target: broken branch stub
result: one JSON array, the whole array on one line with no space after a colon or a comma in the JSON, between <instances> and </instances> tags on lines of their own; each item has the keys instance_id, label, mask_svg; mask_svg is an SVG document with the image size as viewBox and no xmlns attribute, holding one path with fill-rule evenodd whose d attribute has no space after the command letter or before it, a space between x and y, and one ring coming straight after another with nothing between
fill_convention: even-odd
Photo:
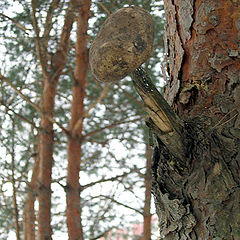
<instances>
[{"instance_id":1,"label":"broken branch stub","mask_svg":"<svg viewBox=\"0 0 240 240\"><path fill-rule=\"evenodd\" d=\"M126 7L118 10L107 18L93 42L90 48L89 59L90 66L92 73L97 80L105 82L113 82L118 81L131 73L149 58L152 50L154 34L153 33L153 21L151 15L145 10L139 7Z\"/></svg>"},{"instance_id":2,"label":"broken branch stub","mask_svg":"<svg viewBox=\"0 0 240 240\"><path fill-rule=\"evenodd\" d=\"M167 102L159 92L152 82L150 78L144 70L140 67L133 72L133 82L136 89L138 93L141 97L144 103L144 106L146 111L150 117L151 121L148 121L148 127L153 129L161 140L167 147L175 157L181 160L185 159L185 149L183 145L183 140L184 136L183 131L184 126L182 122L178 117L172 110Z\"/></svg>"}]
</instances>

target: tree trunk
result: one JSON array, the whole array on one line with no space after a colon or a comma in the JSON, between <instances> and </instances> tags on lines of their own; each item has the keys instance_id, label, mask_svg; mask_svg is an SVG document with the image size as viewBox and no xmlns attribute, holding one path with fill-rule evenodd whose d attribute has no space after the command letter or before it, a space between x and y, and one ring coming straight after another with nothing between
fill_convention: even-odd
<instances>
[{"instance_id":1,"label":"tree trunk","mask_svg":"<svg viewBox=\"0 0 240 240\"><path fill-rule=\"evenodd\" d=\"M240 239L240 179L239 175L240 161L240 74L239 48L240 38L240 1L221 0L217 1L209 0L204 1L200 0L169 1L165 0L165 11L168 24L166 41L169 60L169 80L165 92L165 96L168 102L181 119L177 125L167 114L168 109L165 116L170 124L170 129L163 134L162 126L153 124L148 126L154 126L157 143L154 154L152 170L153 176L153 189L157 212L159 218L161 239ZM179 147L174 149L173 145L174 141L181 144L174 143Z\"/></svg>"},{"instance_id":2,"label":"tree trunk","mask_svg":"<svg viewBox=\"0 0 240 240\"><path fill-rule=\"evenodd\" d=\"M38 199L39 203L38 220L38 240L44 240L51 239L52 230L51 229L51 193L51 184L52 178L51 178L53 162L53 146L54 142L53 127L53 123L48 119L53 117L54 102L56 87L56 81L50 81L49 79L45 79L43 92L42 94L41 109L43 113L40 126L41 126L42 130L40 134L40 142L39 155L40 159L39 168L39 182Z\"/></svg>"},{"instance_id":3,"label":"tree trunk","mask_svg":"<svg viewBox=\"0 0 240 240\"><path fill-rule=\"evenodd\" d=\"M91 0L85 0L83 1L79 1L79 8L77 22L77 32L75 68L72 91L72 96L71 117L69 129L70 134L68 140L68 166L67 185L66 189L67 211L66 213L67 217L67 223L69 239L72 240L83 240L83 235L81 219L80 196L80 186L79 182L80 162L81 156L82 134L84 106L85 89L87 73L88 61L88 57L87 44L88 38L87 34L88 26L88 17L89 19Z\"/></svg>"},{"instance_id":4,"label":"tree trunk","mask_svg":"<svg viewBox=\"0 0 240 240\"><path fill-rule=\"evenodd\" d=\"M52 58L51 67L48 64L47 59L43 58L43 56L47 56L46 49L47 51L47 43L41 42L45 39L39 39L39 34L37 34L36 43L36 48L44 76L44 83L40 106L41 112L41 117L40 128L41 126L39 149L39 181L38 198L39 202L38 221L38 240L47 240L52 239L51 220L51 189L53 158L54 132L53 134L54 111L54 107L57 83L66 64L69 48L69 41L75 14L76 5L74 0L70 1L66 12L61 35L56 51Z\"/></svg>"},{"instance_id":5,"label":"tree trunk","mask_svg":"<svg viewBox=\"0 0 240 240\"><path fill-rule=\"evenodd\" d=\"M35 153L34 160L35 160L32 172L32 176L31 179L29 192L27 194L26 201L25 203L23 217L24 215L23 224L23 232L24 240L35 240L35 224L36 218L34 205L35 203L38 184L37 182L39 173L39 153L38 146L39 148L39 143L38 141L39 137L38 136L36 137L37 141L34 145L34 155Z\"/></svg>"},{"instance_id":6,"label":"tree trunk","mask_svg":"<svg viewBox=\"0 0 240 240\"><path fill-rule=\"evenodd\" d=\"M11 161L12 159L11 166L11 178L13 197L12 195L13 201L13 205L14 215L15 225L16 239L19 240L20 240L20 232L19 215L19 211L17 201L16 181L15 176L15 141L14 134L12 138L11 151ZM15 132L15 120L16 119L12 118L12 131Z\"/></svg>"},{"instance_id":7,"label":"tree trunk","mask_svg":"<svg viewBox=\"0 0 240 240\"><path fill-rule=\"evenodd\" d=\"M143 215L144 219L143 230L143 236L142 240L151 240L151 223L152 215L150 211L151 207L151 189L152 185L151 170L151 160L152 150L151 148L147 143L146 148L146 155L145 153L146 161L146 170L144 182L145 186L145 195L144 210Z\"/></svg>"}]
</instances>

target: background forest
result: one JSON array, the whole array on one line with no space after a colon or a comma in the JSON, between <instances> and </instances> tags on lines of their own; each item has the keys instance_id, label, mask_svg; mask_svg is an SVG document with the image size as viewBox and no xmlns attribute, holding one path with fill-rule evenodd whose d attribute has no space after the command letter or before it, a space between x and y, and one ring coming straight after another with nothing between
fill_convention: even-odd
<instances>
[{"instance_id":1,"label":"background forest","mask_svg":"<svg viewBox=\"0 0 240 240\"><path fill-rule=\"evenodd\" d=\"M0 239L58 239L62 237L73 239L99 239L107 236L110 231L113 239L117 239L114 233L119 229L125 229L125 239L133 239L132 224L144 222L144 234L150 234L147 228L151 221L150 205L151 201L149 172L151 149L148 143L149 139L145 124L146 114L129 77L118 83L110 84L96 82L88 68L88 50L92 40L109 14L122 7L132 5L144 7L152 14L155 25L155 41L152 56L144 67L159 88L163 80L160 61L163 57L163 40L164 18L162 1L86 1L34 0L10 1L2 0L0 4L0 54L1 58L0 73L0 124L1 128L0 139L0 210ZM145 235L133 236L139 239ZM72 222L79 222L75 227Z\"/></svg>"}]
</instances>

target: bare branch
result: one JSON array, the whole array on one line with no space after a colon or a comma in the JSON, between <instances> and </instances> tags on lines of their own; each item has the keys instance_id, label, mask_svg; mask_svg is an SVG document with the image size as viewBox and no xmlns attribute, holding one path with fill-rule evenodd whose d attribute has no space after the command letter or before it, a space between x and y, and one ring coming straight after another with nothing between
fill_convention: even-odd
<instances>
[{"instance_id":1,"label":"bare branch","mask_svg":"<svg viewBox=\"0 0 240 240\"><path fill-rule=\"evenodd\" d=\"M56 8L57 8L60 1L61 0L53 0L51 3L47 12L46 21L45 19L44 29L43 38L46 39L49 37L50 32L52 28L52 23L53 13ZM47 44L46 45L47 47Z\"/></svg>"},{"instance_id":2,"label":"bare branch","mask_svg":"<svg viewBox=\"0 0 240 240\"><path fill-rule=\"evenodd\" d=\"M51 80L56 79L60 76L65 65L69 48L69 43L70 35L75 17L75 12L77 8L74 8L74 2L73 0L69 2L69 5L66 12L64 20L64 25L63 25L61 34L60 39L57 46L57 50L52 59L53 73L51 77Z\"/></svg>"},{"instance_id":3,"label":"bare branch","mask_svg":"<svg viewBox=\"0 0 240 240\"><path fill-rule=\"evenodd\" d=\"M0 102L2 106L3 105L8 111L10 111L16 116L26 122L33 126L35 128L39 130L40 128L35 125L34 123L23 116L16 112L12 109L7 106L3 101Z\"/></svg>"},{"instance_id":4,"label":"bare branch","mask_svg":"<svg viewBox=\"0 0 240 240\"><path fill-rule=\"evenodd\" d=\"M7 83L19 96L27 102L36 110L41 114L43 114L41 108L30 100L29 98L20 91L17 88L17 87L12 84L11 81L2 75L0 71L0 76L1 80ZM56 124L67 136L69 133L70 132L66 129L64 127L51 117L49 116L47 116L48 120Z\"/></svg>"},{"instance_id":5,"label":"bare branch","mask_svg":"<svg viewBox=\"0 0 240 240\"><path fill-rule=\"evenodd\" d=\"M90 239L91 240L96 240L106 236L112 229L116 228L117 227L112 227L108 229L102 233L95 237Z\"/></svg>"},{"instance_id":6,"label":"bare branch","mask_svg":"<svg viewBox=\"0 0 240 240\"><path fill-rule=\"evenodd\" d=\"M179 118L173 111L167 102L155 87L150 78L144 70L140 67L133 72L133 82L136 89L138 93L141 97L144 103L146 112L150 115L150 119L148 122L148 126L155 130L155 131L159 133L160 138L163 143L167 145L169 149L171 149L175 156L180 159L185 159L185 150L184 145L182 139L184 138L183 133L183 122Z\"/></svg>"},{"instance_id":7,"label":"bare branch","mask_svg":"<svg viewBox=\"0 0 240 240\"><path fill-rule=\"evenodd\" d=\"M97 2L97 3L107 14L109 17L111 14L111 13L105 6L102 2Z\"/></svg>"},{"instance_id":8,"label":"bare branch","mask_svg":"<svg viewBox=\"0 0 240 240\"><path fill-rule=\"evenodd\" d=\"M87 117L91 109L93 109L97 104L101 102L104 97L106 96L110 83L107 83L102 91L101 95L99 97L95 102L91 104L87 110L83 113L83 116L84 118Z\"/></svg>"},{"instance_id":9,"label":"bare branch","mask_svg":"<svg viewBox=\"0 0 240 240\"><path fill-rule=\"evenodd\" d=\"M100 103L105 96L108 90L110 84L108 83L107 83L104 88L101 94L97 100L89 106L89 107L85 112L84 110L83 116L81 116L80 120L79 118L75 125L73 131L76 131L78 129L82 122L85 117L87 117L91 109L92 109L99 103Z\"/></svg>"},{"instance_id":10,"label":"bare branch","mask_svg":"<svg viewBox=\"0 0 240 240\"><path fill-rule=\"evenodd\" d=\"M144 213L139 210L129 206L118 201L108 196L103 195L99 195L99 197L105 198L110 200L115 203L119 205L132 210L142 215L144 215L142 214Z\"/></svg>"},{"instance_id":11,"label":"bare branch","mask_svg":"<svg viewBox=\"0 0 240 240\"><path fill-rule=\"evenodd\" d=\"M48 120L55 124L62 130L64 134L69 135L70 134L69 131L65 128L53 118L52 118L48 116L48 118L47 116Z\"/></svg>"},{"instance_id":12,"label":"bare branch","mask_svg":"<svg viewBox=\"0 0 240 240\"><path fill-rule=\"evenodd\" d=\"M2 75L0 71L0 76L1 80L7 83L20 97L30 104L33 108L39 112L41 112L41 109L26 96L20 91L17 88L17 87L12 84L11 81Z\"/></svg>"},{"instance_id":13,"label":"bare branch","mask_svg":"<svg viewBox=\"0 0 240 240\"><path fill-rule=\"evenodd\" d=\"M14 23L17 27L21 29L27 34L28 34L27 31L31 30L27 28L26 27L19 23L15 20L13 18L9 17L2 13L0 13L0 17L1 16L9 20Z\"/></svg>"},{"instance_id":14,"label":"bare branch","mask_svg":"<svg viewBox=\"0 0 240 240\"><path fill-rule=\"evenodd\" d=\"M104 179L106 178L103 178L97 181L93 182L90 183L82 186L82 190L86 190L85 189L100 183L111 181L114 181L120 178L124 178L125 177L134 171L132 169L131 171L123 173L123 174L115 176L115 177ZM134 170L135 172L135 169Z\"/></svg>"},{"instance_id":15,"label":"bare branch","mask_svg":"<svg viewBox=\"0 0 240 240\"><path fill-rule=\"evenodd\" d=\"M32 13L32 17L33 27L36 35L35 40L36 48L36 52L38 56L42 70L43 74L45 78L48 78L47 67L47 60L45 56L46 56L46 52L43 52L43 49L41 45L40 38L40 31L37 20L36 15L36 7L34 1L34 0L31 1Z\"/></svg>"},{"instance_id":16,"label":"bare branch","mask_svg":"<svg viewBox=\"0 0 240 240\"><path fill-rule=\"evenodd\" d=\"M106 129L114 128L115 127L119 125L128 123L140 121L140 120L144 119L144 117L140 117L138 118L127 120L123 120L116 122L113 123L104 127L100 128L88 133L84 136L84 138L94 135Z\"/></svg>"}]
</instances>

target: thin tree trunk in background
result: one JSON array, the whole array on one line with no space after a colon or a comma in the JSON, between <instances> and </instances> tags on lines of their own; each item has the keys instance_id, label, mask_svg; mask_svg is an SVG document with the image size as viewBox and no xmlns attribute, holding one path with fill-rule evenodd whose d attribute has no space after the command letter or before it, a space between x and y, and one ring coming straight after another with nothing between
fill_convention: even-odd
<instances>
[{"instance_id":1,"label":"thin tree trunk in background","mask_svg":"<svg viewBox=\"0 0 240 240\"><path fill-rule=\"evenodd\" d=\"M16 192L15 177L15 144L14 135L12 138L11 154L12 162L11 167L12 177L11 181L12 183L13 197L13 201L14 213L15 223L16 239L19 240L20 240L20 234L19 217L19 212L18 208ZM12 130L14 134L15 128L15 121L13 117L12 122Z\"/></svg>"},{"instance_id":2,"label":"thin tree trunk in background","mask_svg":"<svg viewBox=\"0 0 240 240\"><path fill-rule=\"evenodd\" d=\"M84 101L88 62L88 55L87 44L88 38L87 34L88 26L88 20L90 11L91 1L89 0L83 1L78 1L79 6L78 10L77 23L77 31L76 52L75 67L72 91L72 96L71 117L69 129L70 133L68 140L68 156L67 183L66 194L67 208L66 212L67 218L67 223L69 239L72 240L78 239L79 240L83 240L83 235L81 218L80 195L79 173L80 171L81 147L82 142L81 142L83 122Z\"/></svg>"},{"instance_id":3,"label":"thin tree trunk in background","mask_svg":"<svg viewBox=\"0 0 240 240\"><path fill-rule=\"evenodd\" d=\"M151 147L147 144L146 147L146 151L145 155L146 159L146 170L144 182L145 186L145 193L144 212L143 214L144 218L143 232L143 236L142 240L151 240L151 223L152 215L150 211L151 207L151 189L152 185L151 168L152 158L151 160L152 152L153 152Z\"/></svg>"},{"instance_id":4,"label":"thin tree trunk in background","mask_svg":"<svg viewBox=\"0 0 240 240\"><path fill-rule=\"evenodd\" d=\"M36 235L35 234L35 225L36 217L35 212L34 205L36 198L37 197L33 195L35 194L31 192L29 192L27 196L26 203L24 209L24 224L23 228L24 240L35 240Z\"/></svg>"},{"instance_id":5,"label":"thin tree trunk in background","mask_svg":"<svg viewBox=\"0 0 240 240\"><path fill-rule=\"evenodd\" d=\"M75 1L70 1L66 12L60 40L58 44L56 52L52 58L51 67L49 66L50 71L46 72L45 66L47 66L46 60L42 57L47 55L41 48L37 48L38 55L40 59L40 63L42 66L44 78L43 90L42 94L40 107L41 107L41 119L40 128L41 126L39 149L39 180L38 199L39 203L38 220L38 240L48 240L52 239L51 218L51 185L52 177L53 155L54 136L53 129L54 106L57 84L59 79L66 64L69 48L69 41L73 23L74 22L75 4L74 6ZM37 41L36 48L39 44L40 39L36 38L36 43Z\"/></svg>"},{"instance_id":6,"label":"thin tree trunk in background","mask_svg":"<svg viewBox=\"0 0 240 240\"><path fill-rule=\"evenodd\" d=\"M164 135L154 126L157 142L153 159L153 188L160 229L161 239L187 240L208 239L240 239L240 180L239 176L240 158L240 74L239 47L240 25L240 2L227 0L189 1L172 1L164 0L167 23L167 49L169 64L169 72L170 78L165 91L166 99L182 120L181 131L177 132L182 136L178 140L184 148L184 155L179 153L178 149L171 148L166 140L173 139L174 130ZM174 124L174 119L169 120Z\"/></svg>"},{"instance_id":7,"label":"thin tree trunk in background","mask_svg":"<svg viewBox=\"0 0 240 240\"><path fill-rule=\"evenodd\" d=\"M41 108L43 113L40 126L42 130L40 133L40 142L39 155L40 159L39 172L39 182L38 199L39 203L38 220L38 239L40 240L51 239L52 232L51 227L51 182L52 178L51 176L52 172L53 160L53 148L54 142L53 127L53 123L48 119L53 117L54 105L54 101L57 81L50 81L49 79L45 79L41 102Z\"/></svg>"},{"instance_id":8,"label":"thin tree trunk in background","mask_svg":"<svg viewBox=\"0 0 240 240\"><path fill-rule=\"evenodd\" d=\"M35 232L35 224L36 218L34 204L35 204L36 196L38 185L39 165L39 152L38 150L39 144L38 140L39 138L37 135L37 143L34 144L34 155L35 153L34 161L35 159L34 164L32 172L32 176L31 179L29 192L28 192L24 208L23 230L23 232L24 240L35 240L36 235Z\"/></svg>"}]
</instances>

